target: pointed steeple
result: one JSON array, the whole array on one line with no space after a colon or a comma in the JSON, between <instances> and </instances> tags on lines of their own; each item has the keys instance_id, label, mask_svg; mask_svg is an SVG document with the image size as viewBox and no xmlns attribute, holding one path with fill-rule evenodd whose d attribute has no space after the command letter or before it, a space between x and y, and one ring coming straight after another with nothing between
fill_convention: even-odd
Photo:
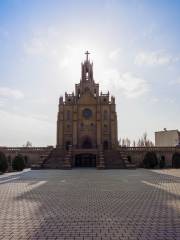
<instances>
[{"instance_id":1,"label":"pointed steeple","mask_svg":"<svg viewBox=\"0 0 180 240\"><path fill-rule=\"evenodd\" d=\"M87 51L85 52L86 56L86 61L88 61L88 55L91 54Z\"/></svg>"},{"instance_id":2,"label":"pointed steeple","mask_svg":"<svg viewBox=\"0 0 180 240\"><path fill-rule=\"evenodd\" d=\"M85 53L86 55L86 59L81 65L82 72L81 75L81 80L84 81L91 81L95 80L93 78L93 63L90 63L88 56L90 54L87 50Z\"/></svg>"}]
</instances>

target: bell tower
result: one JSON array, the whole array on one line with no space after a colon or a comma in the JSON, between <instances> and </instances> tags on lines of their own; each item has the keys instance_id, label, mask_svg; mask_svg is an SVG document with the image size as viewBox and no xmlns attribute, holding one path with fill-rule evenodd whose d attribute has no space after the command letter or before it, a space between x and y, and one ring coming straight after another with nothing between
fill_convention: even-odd
<instances>
[{"instance_id":1,"label":"bell tower","mask_svg":"<svg viewBox=\"0 0 180 240\"><path fill-rule=\"evenodd\" d=\"M90 62L89 56L87 55L91 54L87 51L84 53L86 54L86 58L85 61L81 63L81 76L80 83L75 85L75 89L76 95L78 99L83 95L88 93L89 94L94 97L98 97L99 95L99 84L96 84L94 80L93 73L93 62Z\"/></svg>"},{"instance_id":2,"label":"bell tower","mask_svg":"<svg viewBox=\"0 0 180 240\"><path fill-rule=\"evenodd\" d=\"M86 81L90 81L90 82L94 81L93 78L93 63L90 63L89 58L88 60L88 55L91 54L87 51L86 53L85 51L86 57L86 61L85 59L84 63L81 64L81 81L85 82Z\"/></svg>"}]
</instances>

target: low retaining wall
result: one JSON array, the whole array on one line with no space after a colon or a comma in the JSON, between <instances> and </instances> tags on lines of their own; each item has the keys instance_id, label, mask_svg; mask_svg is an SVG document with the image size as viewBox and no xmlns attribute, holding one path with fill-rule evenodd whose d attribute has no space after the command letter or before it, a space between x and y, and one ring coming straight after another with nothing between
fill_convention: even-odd
<instances>
[{"instance_id":1,"label":"low retaining wall","mask_svg":"<svg viewBox=\"0 0 180 240\"><path fill-rule=\"evenodd\" d=\"M122 150L126 153L133 163L135 163L137 167L141 167L144 157L147 152L151 151L155 152L158 159L159 161L163 156L165 160L165 166L168 167L172 167L172 159L173 155L176 151L180 153L180 147L117 147L117 149ZM49 147L0 147L0 151L4 152L9 162L10 163L17 154L21 154L25 157L27 162L27 166L29 167L34 164L38 164L42 162L51 152L54 148L51 146Z\"/></svg>"}]
</instances>

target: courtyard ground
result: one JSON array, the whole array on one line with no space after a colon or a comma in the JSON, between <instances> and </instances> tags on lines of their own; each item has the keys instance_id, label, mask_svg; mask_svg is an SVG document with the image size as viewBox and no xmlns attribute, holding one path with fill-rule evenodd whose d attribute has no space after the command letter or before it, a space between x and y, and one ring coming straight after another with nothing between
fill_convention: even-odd
<instances>
[{"instance_id":1,"label":"courtyard ground","mask_svg":"<svg viewBox=\"0 0 180 240\"><path fill-rule=\"evenodd\" d=\"M0 176L0 239L6 240L27 239L86 239L147 239L180 239L180 170L146 170L142 169L132 170L107 170L85 169L75 169L67 171L57 170L41 170L27 171L20 173Z\"/></svg>"}]
</instances>

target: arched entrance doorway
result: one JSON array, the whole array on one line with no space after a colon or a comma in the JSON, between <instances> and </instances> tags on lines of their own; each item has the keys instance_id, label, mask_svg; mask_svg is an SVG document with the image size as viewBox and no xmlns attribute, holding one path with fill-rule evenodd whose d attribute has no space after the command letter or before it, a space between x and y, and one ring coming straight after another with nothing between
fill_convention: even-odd
<instances>
[{"instance_id":1,"label":"arched entrance doorway","mask_svg":"<svg viewBox=\"0 0 180 240\"><path fill-rule=\"evenodd\" d=\"M96 155L94 154L77 154L75 157L75 167L96 167Z\"/></svg>"}]
</instances>

